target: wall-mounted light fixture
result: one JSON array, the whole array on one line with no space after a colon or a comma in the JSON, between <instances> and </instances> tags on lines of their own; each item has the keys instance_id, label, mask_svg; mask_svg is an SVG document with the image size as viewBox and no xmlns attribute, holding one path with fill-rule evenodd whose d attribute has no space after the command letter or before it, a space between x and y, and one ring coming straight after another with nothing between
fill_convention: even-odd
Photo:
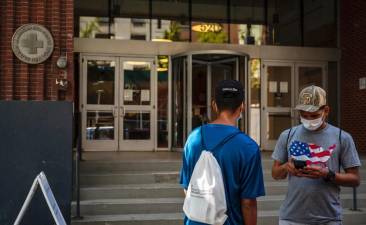
<instances>
[{"instance_id":1,"label":"wall-mounted light fixture","mask_svg":"<svg viewBox=\"0 0 366 225\"><path fill-rule=\"evenodd\" d=\"M66 53L65 55L61 55L58 59L56 63L57 67L60 69L66 69L67 65L67 58Z\"/></svg>"}]
</instances>

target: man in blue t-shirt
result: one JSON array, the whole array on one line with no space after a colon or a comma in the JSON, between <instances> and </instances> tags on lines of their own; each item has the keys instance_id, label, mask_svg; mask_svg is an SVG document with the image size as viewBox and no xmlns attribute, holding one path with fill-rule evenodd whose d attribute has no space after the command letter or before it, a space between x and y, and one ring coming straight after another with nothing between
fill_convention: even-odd
<instances>
[{"instance_id":1,"label":"man in blue t-shirt","mask_svg":"<svg viewBox=\"0 0 366 225\"><path fill-rule=\"evenodd\" d=\"M260 151L258 145L249 137L245 133L240 133L228 141L219 150L212 152L221 168L225 190L227 209L226 213L228 217L224 225L237 225L241 224L250 225L255 225L257 221L257 203L256 198L265 195ZM218 115L217 119L208 124L197 128L190 134L184 147L183 160L180 183L186 191L188 187L194 168L202 152L202 137L207 149L212 149L230 135L239 131L236 125L244 108L244 91L240 82L233 80L224 80L219 82L215 89L215 99L213 102L213 108ZM184 222L185 225L197 225L202 223L192 221L185 217ZM203 136L201 137L201 128Z\"/></svg>"}]
</instances>

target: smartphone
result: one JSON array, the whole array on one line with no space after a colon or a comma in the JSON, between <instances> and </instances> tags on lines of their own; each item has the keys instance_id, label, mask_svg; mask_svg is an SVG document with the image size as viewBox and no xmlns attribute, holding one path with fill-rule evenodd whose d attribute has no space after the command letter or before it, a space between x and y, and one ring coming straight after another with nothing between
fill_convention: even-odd
<instances>
[{"instance_id":1,"label":"smartphone","mask_svg":"<svg viewBox=\"0 0 366 225\"><path fill-rule=\"evenodd\" d=\"M294 160L293 162L296 169L303 169L306 165L306 161L300 160Z\"/></svg>"}]
</instances>

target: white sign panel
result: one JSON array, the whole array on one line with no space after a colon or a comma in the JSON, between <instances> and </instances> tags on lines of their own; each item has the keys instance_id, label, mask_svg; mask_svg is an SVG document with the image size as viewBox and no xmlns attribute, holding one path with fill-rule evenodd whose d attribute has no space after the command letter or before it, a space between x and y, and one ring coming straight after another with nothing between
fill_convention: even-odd
<instances>
[{"instance_id":1,"label":"white sign panel","mask_svg":"<svg viewBox=\"0 0 366 225\"><path fill-rule=\"evenodd\" d=\"M133 101L133 90L129 89L125 89L127 90L124 90L124 101Z\"/></svg>"},{"instance_id":2,"label":"white sign panel","mask_svg":"<svg viewBox=\"0 0 366 225\"><path fill-rule=\"evenodd\" d=\"M272 93L277 93L277 82L275 81L270 81L269 84L269 92Z\"/></svg>"},{"instance_id":3,"label":"white sign panel","mask_svg":"<svg viewBox=\"0 0 366 225\"><path fill-rule=\"evenodd\" d=\"M150 90L141 90L141 101L150 101Z\"/></svg>"},{"instance_id":4,"label":"white sign panel","mask_svg":"<svg viewBox=\"0 0 366 225\"><path fill-rule=\"evenodd\" d=\"M359 89L361 90L365 90L366 88L366 77L363 77L359 79Z\"/></svg>"},{"instance_id":5,"label":"white sign panel","mask_svg":"<svg viewBox=\"0 0 366 225\"><path fill-rule=\"evenodd\" d=\"M46 199L48 205L55 220L57 224L58 225L66 225L66 223L65 221L58 205L52 191L50 187L47 179L44 173L42 172L41 172L38 177L39 184Z\"/></svg>"},{"instance_id":6,"label":"white sign panel","mask_svg":"<svg viewBox=\"0 0 366 225\"><path fill-rule=\"evenodd\" d=\"M288 82L280 82L280 93L288 93Z\"/></svg>"},{"instance_id":7,"label":"white sign panel","mask_svg":"<svg viewBox=\"0 0 366 225\"><path fill-rule=\"evenodd\" d=\"M45 175L42 171L35 179L32 186L22 207L21 210L14 223L14 225L19 225L33 197L36 192L38 185L40 186L43 194L45 198L53 217L57 225L67 225L61 212L52 191Z\"/></svg>"}]
</instances>

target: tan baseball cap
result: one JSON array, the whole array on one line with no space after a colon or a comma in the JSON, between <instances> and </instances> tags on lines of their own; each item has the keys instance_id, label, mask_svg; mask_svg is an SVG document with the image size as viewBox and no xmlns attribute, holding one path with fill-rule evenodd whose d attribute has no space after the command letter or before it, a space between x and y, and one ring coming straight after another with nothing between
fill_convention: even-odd
<instances>
[{"instance_id":1,"label":"tan baseball cap","mask_svg":"<svg viewBox=\"0 0 366 225\"><path fill-rule=\"evenodd\" d=\"M298 104L295 109L298 110L310 112L314 112L319 110L322 106L326 105L326 92L320 87L313 85L312 85L305 88L300 92L299 97Z\"/></svg>"}]
</instances>

